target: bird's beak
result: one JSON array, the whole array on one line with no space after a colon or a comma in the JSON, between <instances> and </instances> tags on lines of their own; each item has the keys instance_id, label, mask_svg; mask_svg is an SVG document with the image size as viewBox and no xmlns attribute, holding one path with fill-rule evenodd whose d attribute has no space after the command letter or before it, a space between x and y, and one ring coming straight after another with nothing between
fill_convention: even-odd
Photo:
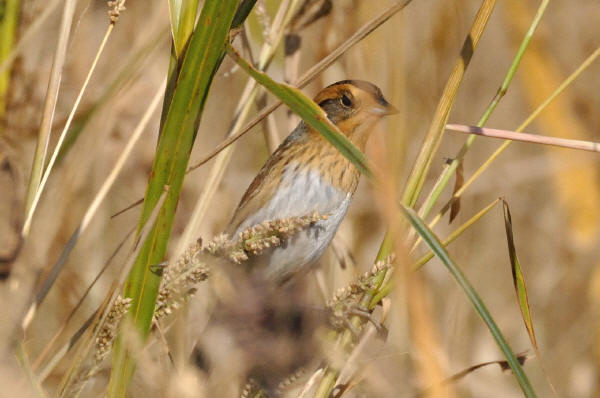
<instances>
[{"instance_id":1,"label":"bird's beak","mask_svg":"<svg viewBox=\"0 0 600 398\"><path fill-rule=\"evenodd\" d=\"M391 104L385 100L383 100L371 109L370 112L371 113L375 115L383 117L383 116L387 116L399 113L398 109Z\"/></svg>"}]
</instances>

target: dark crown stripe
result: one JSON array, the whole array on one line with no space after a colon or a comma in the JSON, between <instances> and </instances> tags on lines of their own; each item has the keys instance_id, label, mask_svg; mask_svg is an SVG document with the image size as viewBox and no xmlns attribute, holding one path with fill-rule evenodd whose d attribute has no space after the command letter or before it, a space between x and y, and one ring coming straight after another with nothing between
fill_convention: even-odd
<instances>
[{"instance_id":1,"label":"dark crown stripe","mask_svg":"<svg viewBox=\"0 0 600 398\"><path fill-rule=\"evenodd\" d=\"M339 85L352 85L360 89L373 95L379 103L385 106L389 104L388 103L383 96L382 92L378 87L371 83L366 81L360 80L348 79L346 80L339 81L328 86L329 87L333 87Z\"/></svg>"}]
</instances>

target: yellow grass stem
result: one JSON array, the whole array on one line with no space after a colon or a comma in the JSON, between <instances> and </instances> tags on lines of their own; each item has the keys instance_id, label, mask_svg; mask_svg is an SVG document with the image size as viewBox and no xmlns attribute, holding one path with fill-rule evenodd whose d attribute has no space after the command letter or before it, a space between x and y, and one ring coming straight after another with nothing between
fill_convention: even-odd
<instances>
[{"instance_id":1,"label":"yellow grass stem","mask_svg":"<svg viewBox=\"0 0 600 398\"><path fill-rule=\"evenodd\" d=\"M45 165L47 151L60 83L64 66L69 38L76 2L75 0L66 0L64 5L57 48L55 52L43 109L42 114L42 118L39 129L37 142L25 200L25 212L26 218L30 218L31 210L34 206L33 204L40 188L40 182ZM24 226L21 232L21 236L27 236L29 231L29 226Z\"/></svg>"},{"instance_id":2,"label":"yellow grass stem","mask_svg":"<svg viewBox=\"0 0 600 398\"><path fill-rule=\"evenodd\" d=\"M50 160L44 171L43 176L39 184L32 193L32 198L30 206L28 206L24 223L21 233L23 237L28 236L31 227L32 219L53 167L55 163L70 126L93 73L112 31L114 27L113 23L109 24L102 41L99 47L89 71L69 115ZM48 120L49 125L43 124L44 129L49 133L52 122L52 117L51 115ZM47 147L47 139L45 145ZM43 131L40 128L40 133ZM34 159L34 164L37 162ZM34 180L32 178L30 183ZM52 108L52 114L54 113Z\"/></svg>"}]
</instances>

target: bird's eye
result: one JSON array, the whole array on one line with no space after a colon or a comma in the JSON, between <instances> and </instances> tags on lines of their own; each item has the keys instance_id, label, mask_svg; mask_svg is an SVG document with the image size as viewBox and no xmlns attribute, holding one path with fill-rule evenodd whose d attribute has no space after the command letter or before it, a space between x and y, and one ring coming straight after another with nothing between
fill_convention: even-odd
<instances>
[{"instance_id":1,"label":"bird's eye","mask_svg":"<svg viewBox=\"0 0 600 398\"><path fill-rule=\"evenodd\" d=\"M349 96L343 94L340 100L342 105L346 107L348 107L352 106L352 101Z\"/></svg>"}]
</instances>

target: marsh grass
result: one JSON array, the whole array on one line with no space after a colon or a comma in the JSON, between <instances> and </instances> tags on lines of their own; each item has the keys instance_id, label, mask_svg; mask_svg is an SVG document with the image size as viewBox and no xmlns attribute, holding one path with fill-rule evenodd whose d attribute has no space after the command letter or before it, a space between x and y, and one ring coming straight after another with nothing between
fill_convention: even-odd
<instances>
[{"instance_id":1,"label":"marsh grass","mask_svg":"<svg viewBox=\"0 0 600 398\"><path fill-rule=\"evenodd\" d=\"M523 395L596 396L600 390L593 375L599 366L595 336L600 275L595 271L599 229L597 157L566 149L571 155L519 144L497 146L494 142L444 132L447 121L533 133L538 120L549 135L586 141L599 141L591 133L600 121L592 111L600 105L595 85L598 28L590 17L599 11L592 1L553 7L549 1L503 2L473 0L459 3L394 2L388 5L359 1L298 0L229 2L176 0L145 5L110 1L109 8L66 1L61 13L42 25L46 12L16 25L16 41L5 35L0 60L9 89L0 88L6 105L0 136L0 190L18 197L23 223L16 228L3 221L2 240L24 239L15 256L0 254L7 275L0 288L3 302L0 352L21 362L7 360L0 368L0 380L6 391L55 396L144 396L261 396L276 391L286 396L504 396ZM340 234L356 261L341 264L326 255L318 272L302 276L295 287L274 297L216 266L193 268L174 280L166 264L176 264L192 241L218 237L245 186L293 119L285 111L273 113L281 101L317 127L365 171L373 163L376 178L365 178ZM314 105L294 89L276 84L284 78L308 94L333 81L352 77L374 81L403 113L383 126L385 138L375 134L366 154L358 153L315 115ZM260 230L236 256L280 243L284 237ZM37 108L36 135L23 133L17 119L24 100ZM112 257L110 253L136 223L137 236ZM512 218L495 211L499 195L510 201ZM110 216L144 195L144 204L111 220ZM461 226L438 223L451 207ZM265 331L257 326L266 307L274 320ZM251 133L266 116L272 129L265 135ZM9 219L8 195L1 196L0 220ZM2 22L3 30L15 28L12 10ZM39 39L18 43L34 25ZM457 172L464 176L451 193L447 187ZM126 56L134 47L146 61L141 63ZM21 2L21 7L55 7L30 0ZM535 359L519 354L537 342ZM294 308L303 327L286 322ZM226 41L243 50L226 57ZM269 377L249 380L254 367ZM60 150L73 121L76 132ZM297 39L294 55L281 49ZM21 56L11 63L10 48L18 48ZM507 375L484 363L513 369ZM263 97L258 82L275 95ZM549 36L549 26L563 33ZM186 173L187 165L204 165Z\"/></svg>"}]
</instances>

